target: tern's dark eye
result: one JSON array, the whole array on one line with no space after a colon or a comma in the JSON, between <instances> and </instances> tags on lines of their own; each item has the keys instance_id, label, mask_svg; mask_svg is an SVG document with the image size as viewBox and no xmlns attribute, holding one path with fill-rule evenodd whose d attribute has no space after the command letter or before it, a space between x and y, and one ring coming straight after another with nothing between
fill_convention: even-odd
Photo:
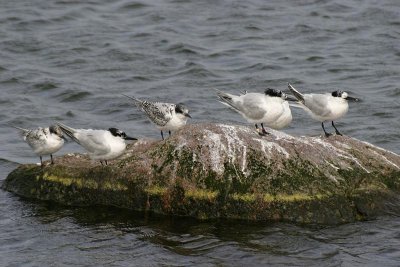
<instances>
[{"instance_id":1,"label":"tern's dark eye","mask_svg":"<svg viewBox=\"0 0 400 267\"><path fill-rule=\"evenodd\" d=\"M116 136L122 137L126 137L126 133L120 130L119 129L116 133Z\"/></svg>"},{"instance_id":2,"label":"tern's dark eye","mask_svg":"<svg viewBox=\"0 0 400 267\"><path fill-rule=\"evenodd\" d=\"M183 113L183 112L179 106L176 106L175 111L177 113Z\"/></svg>"},{"instance_id":3,"label":"tern's dark eye","mask_svg":"<svg viewBox=\"0 0 400 267\"><path fill-rule=\"evenodd\" d=\"M335 97L341 97L342 95L342 91L334 91L333 93L332 91L332 96Z\"/></svg>"}]
</instances>

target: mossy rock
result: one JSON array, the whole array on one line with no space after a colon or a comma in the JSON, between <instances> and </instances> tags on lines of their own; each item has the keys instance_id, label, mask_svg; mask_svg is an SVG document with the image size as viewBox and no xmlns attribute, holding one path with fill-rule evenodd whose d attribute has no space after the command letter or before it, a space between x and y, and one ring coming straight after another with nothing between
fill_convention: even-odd
<instances>
[{"instance_id":1,"label":"mossy rock","mask_svg":"<svg viewBox=\"0 0 400 267\"><path fill-rule=\"evenodd\" d=\"M129 146L125 154L120 159L110 162L108 166L92 161L86 155L72 154L57 158L55 165L47 165L43 168L35 165L22 165L9 174L1 188L29 198L54 201L62 204L83 206L104 205L163 214L195 217L200 219L229 218L264 221L290 221L304 223L334 224L369 219L388 212L397 214L399 205L397 194L400 188L400 157L396 154L358 140L344 136L319 137L296 137L274 130L270 135L262 137L249 127L220 124L197 124L187 126L166 140L141 140Z\"/></svg>"}]
</instances>

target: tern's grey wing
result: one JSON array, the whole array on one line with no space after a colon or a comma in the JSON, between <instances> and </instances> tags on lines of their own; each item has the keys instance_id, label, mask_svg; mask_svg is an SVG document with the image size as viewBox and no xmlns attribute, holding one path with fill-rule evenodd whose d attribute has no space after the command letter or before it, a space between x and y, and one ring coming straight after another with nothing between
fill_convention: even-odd
<instances>
[{"instance_id":1,"label":"tern's grey wing","mask_svg":"<svg viewBox=\"0 0 400 267\"><path fill-rule=\"evenodd\" d=\"M45 144L46 144L49 133L48 129L39 127L39 128L32 130L29 131L24 137L27 143L34 149Z\"/></svg>"},{"instance_id":2,"label":"tern's grey wing","mask_svg":"<svg viewBox=\"0 0 400 267\"><path fill-rule=\"evenodd\" d=\"M265 105L264 96L259 94L252 93L248 93L248 94L241 96L242 100L243 101L237 101L236 106L238 111L242 112L247 117L251 119L256 120L262 119L265 115L267 111Z\"/></svg>"},{"instance_id":3,"label":"tern's grey wing","mask_svg":"<svg viewBox=\"0 0 400 267\"><path fill-rule=\"evenodd\" d=\"M84 130L78 129L75 134L74 132L75 138L79 140L79 144L85 148L87 150L92 153L97 154L105 154L109 152L110 150L110 146L106 141L105 143L106 138L105 137L106 131L100 130Z\"/></svg>"},{"instance_id":4,"label":"tern's grey wing","mask_svg":"<svg viewBox=\"0 0 400 267\"><path fill-rule=\"evenodd\" d=\"M328 95L318 94L305 94L304 97L304 105L312 111L315 115L320 116L325 116L330 113L330 111L327 107L328 101Z\"/></svg>"},{"instance_id":5,"label":"tern's grey wing","mask_svg":"<svg viewBox=\"0 0 400 267\"><path fill-rule=\"evenodd\" d=\"M253 120L258 120L262 118L265 114L265 107L264 96L260 94L256 93L247 93L243 95L238 96L226 93L215 89L220 100L220 102L232 108L241 114L246 118Z\"/></svg>"},{"instance_id":6,"label":"tern's grey wing","mask_svg":"<svg viewBox=\"0 0 400 267\"><path fill-rule=\"evenodd\" d=\"M162 126L163 126L170 121L172 117L172 113L175 109L175 105L174 104L166 103L143 101L141 105L142 109L148 116L151 121L157 125Z\"/></svg>"}]
</instances>

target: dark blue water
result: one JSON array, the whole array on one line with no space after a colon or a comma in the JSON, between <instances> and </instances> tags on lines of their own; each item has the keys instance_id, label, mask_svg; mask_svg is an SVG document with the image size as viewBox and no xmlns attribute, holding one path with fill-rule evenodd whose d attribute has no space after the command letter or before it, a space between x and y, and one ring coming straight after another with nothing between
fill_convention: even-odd
<instances>
[{"instance_id":1,"label":"dark blue water","mask_svg":"<svg viewBox=\"0 0 400 267\"><path fill-rule=\"evenodd\" d=\"M286 90L287 81L303 92L319 92L344 90L364 101L350 106L349 113L336 124L343 133L400 153L400 122L397 117L400 112L400 2L396 0L368 1L323 0L275 1L116 1L25 1L0 1L0 4L0 150L0 183L17 164L38 161L29 148L7 124L13 124L28 128L48 125L57 120L75 127L100 128L119 127L131 135L159 138L159 132L121 94L129 94L140 98L187 103L193 117L192 123L209 121L245 124L242 117L217 102L212 88L234 93L243 90L261 92L268 87ZM23 200L7 192L0 191L0 266L148 266L167 265L184 266L196 264L206 266L280 265L303 266L398 266L400 261L400 223L397 217L386 217L371 221L332 227L314 227L285 224L253 224L221 221L201 222L178 218L150 217L119 210L69 208ZM293 110L295 121L284 131L297 135L316 135L321 133L320 125L298 110ZM76 145L68 144L57 155L82 150Z\"/></svg>"}]
</instances>

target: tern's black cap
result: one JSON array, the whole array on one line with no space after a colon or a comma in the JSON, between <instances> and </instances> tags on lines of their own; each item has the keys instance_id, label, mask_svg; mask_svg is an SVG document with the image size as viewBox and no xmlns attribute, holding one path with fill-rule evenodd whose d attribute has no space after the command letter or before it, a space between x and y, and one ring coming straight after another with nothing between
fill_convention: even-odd
<instances>
[{"instance_id":1,"label":"tern's black cap","mask_svg":"<svg viewBox=\"0 0 400 267\"><path fill-rule=\"evenodd\" d=\"M268 88L265 90L265 94L269 96L276 97L282 97L282 91L270 88Z\"/></svg>"}]
</instances>

